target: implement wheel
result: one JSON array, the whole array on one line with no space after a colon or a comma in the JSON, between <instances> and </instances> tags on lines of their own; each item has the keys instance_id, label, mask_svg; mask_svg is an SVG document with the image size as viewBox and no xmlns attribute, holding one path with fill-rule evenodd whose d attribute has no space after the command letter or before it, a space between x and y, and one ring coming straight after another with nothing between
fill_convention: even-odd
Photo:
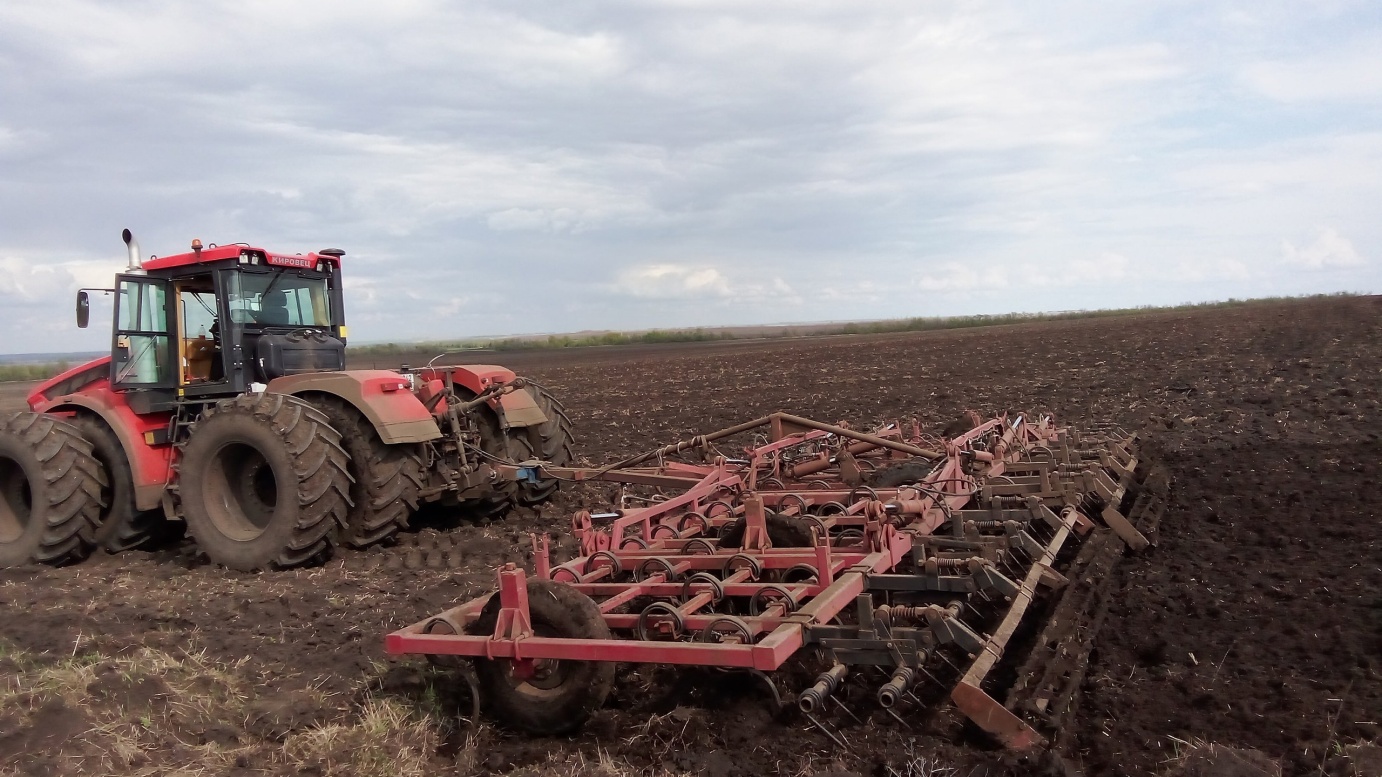
<instances>
[{"instance_id":1,"label":"implement wheel","mask_svg":"<svg viewBox=\"0 0 1382 777\"><path fill-rule=\"evenodd\" d=\"M106 506L101 512L100 525L94 540L108 551L114 553L132 549L167 538L173 534L175 525L166 520L161 510L139 511L135 504L132 473L125 450L116 435L101 417L83 414L71 422L92 445L93 454L102 467L107 477L107 486L103 493Z\"/></svg>"},{"instance_id":2,"label":"implement wheel","mask_svg":"<svg viewBox=\"0 0 1382 777\"><path fill-rule=\"evenodd\" d=\"M406 525L410 514L417 509L423 473L423 464L416 445L390 445L383 442L372 424L353 406L343 400L323 397L314 401L341 436L341 443L349 457L349 473L353 480L349 493L352 504L348 512L347 526L342 536L342 543L354 548L365 548L390 538Z\"/></svg>"},{"instance_id":3,"label":"implement wheel","mask_svg":"<svg viewBox=\"0 0 1382 777\"><path fill-rule=\"evenodd\" d=\"M504 659L477 659L475 664L483 704L488 713L506 726L538 735L562 735L578 730L591 715L602 707L613 686L616 665L612 662L596 662L555 659L516 661ZM536 636L591 639L610 639L610 632L594 602L569 586L545 580L529 580L527 588L532 626ZM501 607L500 596L496 592L485 605L479 618L469 630L473 634L493 634Z\"/></svg>"},{"instance_id":4,"label":"implement wheel","mask_svg":"<svg viewBox=\"0 0 1382 777\"><path fill-rule=\"evenodd\" d=\"M243 571L297 566L326 554L336 531L345 524L349 502L350 479L340 437L320 411L296 397L268 393L246 395L222 401L207 409L192 427L178 473L183 512L190 534L212 562Z\"/></svg>"},{"instance_id":5,"label":"implement wheel","mask_svg":"<svg viewBox=\"0 0 1382 777\"><path fill-rule=\"evenodd\" d=\"M50 416L23 411L7 418L0 427L0 568L35 562L57 564L79 561L89 555L99 524L106 476L89 443L75 427Z\"/></svg>"}]
</instances>

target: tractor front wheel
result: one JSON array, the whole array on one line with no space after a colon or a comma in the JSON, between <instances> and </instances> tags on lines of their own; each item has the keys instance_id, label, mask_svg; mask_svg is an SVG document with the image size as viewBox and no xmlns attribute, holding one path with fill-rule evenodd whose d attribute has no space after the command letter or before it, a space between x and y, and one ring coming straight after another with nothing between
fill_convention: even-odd
<instances>
[{"instance_id":1,"label":"tractor front wheel","mask_svg":"<svg viewBox=\"0 0 1382 777\"><path fill-rule=\"evenodd\" d=\"M78 429L54 417L22 411L6 419L0 427L0 569L33 562L59 564L85 559L94 543L103 504L102 495L107 483L104 471L93 454L92 447Z\"/></svg>"},{"instance_id":2,"label":"tractor front wheel","mask_svg":"<svg viewBox=\"0 0 1382 777\"><path fill-rule=\"evenodd\" d=\"M213 563L244 571L298 566L326 555L337 532L345 526L349 505L350 478L340 436L320 411L296 397L267 393L238 396L209 407L193 425L182 454L178 480L184 517L192 538Z\"/></svg>"},{"instance_id":3,"label":"tractor front wheel","mask_svg":"<svg viewBox=\"0 0 1382 777\"><path fill-rule=\"evenodd\" d=\"M519 661L503 659L476 659L476 669L482 704L495 719L512 728L534 734L547 736L571 733L581 727L591 715L603 706L613 686L616 666L613 662L580 661L564 659L542 659ZM598 608L591 599L566 585L546 580L529 579L527 589L531 622L535 636L580 639L610 639L611 634ZM496 592L486 604L476 622L468 630L473 634L493 634L501 608L500 596Z\"/></svg>"}]
</instances>

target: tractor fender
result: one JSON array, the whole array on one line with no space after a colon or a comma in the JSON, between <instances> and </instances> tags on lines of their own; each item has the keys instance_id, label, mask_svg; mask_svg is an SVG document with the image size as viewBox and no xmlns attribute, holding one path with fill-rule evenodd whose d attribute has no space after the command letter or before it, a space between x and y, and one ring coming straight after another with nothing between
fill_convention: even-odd
<instances>
[{"instance_id":1,"label":"tractor fender","mask_svg":"<svg viewBox=\"0 0 1382 777\"><path fill-rule=\"evenodd\" d=\"M503 385L516 379L516 373L506 368L495 365L465 365L433 368L420 371L421 377L427 380L437 379L445 381L446 374L450 373L455 384L477 394L495 385ZM548 419L529 392L520 390L501 394L498 398L489 400L488 404L500 418L501 426L508 428L530 427L546 423Z\"/></svg>"},{"instance_id":2,"label":"tractor fender","mask_svg":"<svg viewBox=\"0 0 1382 777\"><path fill-rule=\"evenodd\" d=\"M73 368L39 383L26 398L33 412L44 412L44 407L50 404L57 398L72 394L81 390L88 386L104 381L105 386L109 384L111 357L105 356Z\"/></svg>"},{"instance_id":3,"label":"tractor fender","mask_svg":"<svg viewBox=\"0 0 1382 777\"><path fill-rule=\"evenodd\" d=\"M79 393L59 397L49 402L41 402L35 409L46 414L59 415L74 414L85 411L99 416L113 431L125 452L131 471L135 504L138 510L153 510L161 506L171 473L170 465L175 446L166 441L171 413L136 414L128 405L122 395L109 390L108 384L94 388L90 387Z\"/></svg>"},{"instance_id":4,"label":"tractor fender","mask_svg":"<svg viewBox=\"0 0 1382 777\"><path fill-rule=\"evenodd\" d=\"M308 373L277 378L268 384L267 392L297 395L318 392L333 395L348 402L363 414L375 428L384 444L417 443L439 439L442 435L434 417L410 389L408 378L397 373L385 370L353 370L336 372Z\"/></svg>"}]
</instances>

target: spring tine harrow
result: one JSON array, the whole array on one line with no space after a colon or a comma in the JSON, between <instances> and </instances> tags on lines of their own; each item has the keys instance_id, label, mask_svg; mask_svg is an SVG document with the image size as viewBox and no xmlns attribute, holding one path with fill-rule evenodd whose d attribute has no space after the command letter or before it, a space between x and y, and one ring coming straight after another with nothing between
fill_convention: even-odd
<instances>
[{"instance_id":1,"label":"spring tine harrow","mask_svg":"<svg viewBox=\"0 0 1382 777\"><path fill-rule=\"evenodd\" d=\"M1071 575L1106 575L1124 551L1148 548L1156 523L1145 515L1149 501L1136 439L1114 426L1094 426L1081 433L1045 417L968 415L968 429L944 440L927 437L916 422L887 424L866 432L778 412L754 421L682 440L604 468L542 468L542 477L620 484L620 499L609 511L577 511L570 520L581 554L554 564L546 537L534 537L534 577L510 564L498 572L498 591L387 635L389 653L474 658L491 713L522 729L527 704L569 708L572 728L602 704L609 689L578 668L593 662L649 663L774 672L804 647L820 648L835 664L796 696L795 705L811 724L844 748L845 740L825 719L834 706L859 721L837 693L845 685L881 684L868 694L887 715L905 724L922 685L942 687L957 710L1015 751L1041 747L1060 716L1067 714L1091 637L1106 604L1094 585L1071 586ZM1040 599L1060 599L1037 647L1024 657L1006 650ZM707 464L679 460L683 453L730 450L735 439L749 441L734 458L716 455ZM993 688L994 668L1020 665L1018 680L1011 688ZM561 614L547 603L577 597Z\"/></svg>"}]
</instances>

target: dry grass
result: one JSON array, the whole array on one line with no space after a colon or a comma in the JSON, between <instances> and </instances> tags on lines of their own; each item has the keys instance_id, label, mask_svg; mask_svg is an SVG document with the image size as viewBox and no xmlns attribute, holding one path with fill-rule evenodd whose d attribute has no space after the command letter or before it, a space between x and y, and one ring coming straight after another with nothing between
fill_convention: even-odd
<instances>
[{"instance_id":1,"label":"dry grass","mask_svg":"<svg viewBox=\"0 0 1382 777\"><path fill-rule=\"evenodd\" d=\"M415 709L400 700L366 695L359 704L341 704L329 695L310 688L293 692L291 698L311 711L334 718L326 722L270 721L287 731L267 733L244 662L218 665L201 652L171 653L143 647L122 655L78 654L59 660L19 652L0 643L0 656L18 668L0 679L0 727L13 731L24 748L0 767L0 777L27 773L40 761L56 774L197 775L223 774L236 766L296 773L302 771L322 775L421 775L438 771L436 754L444 726L426 709Z\"/></svg>"},{"instance_id":2,"label":"dry grass","mask_svg":"<svg viewBox=\"0 0 1382 777\"><path fill-rule=\"evenodd\" d=\"M1258 751L1233 748L1196 738L1188 741L1170 737L1175 755L1166 761L1167 768L1163 773L1169 777L1216 777L1220 775L1232 775L1236 777L1281 777L1283 771L1279 762Z\"/></svg>"},{"instance_id":3,"label":"dry grass","mask_svg":"<svg viewBox=\"0 0 1382 777\"><path fill-rule=\"evenodd\" d=\"M328 724L289 736L284 743L280 754L283 763L300 769L307 768L324 777L340 775L358 775L362 777L384 777L391 774L400 777L420 776L434 771L431 765L439 740L438 728L432 720L423 718L394 700L371 698L362 705L355 719L345 724Z\"/></svg>"}]
</instances>

